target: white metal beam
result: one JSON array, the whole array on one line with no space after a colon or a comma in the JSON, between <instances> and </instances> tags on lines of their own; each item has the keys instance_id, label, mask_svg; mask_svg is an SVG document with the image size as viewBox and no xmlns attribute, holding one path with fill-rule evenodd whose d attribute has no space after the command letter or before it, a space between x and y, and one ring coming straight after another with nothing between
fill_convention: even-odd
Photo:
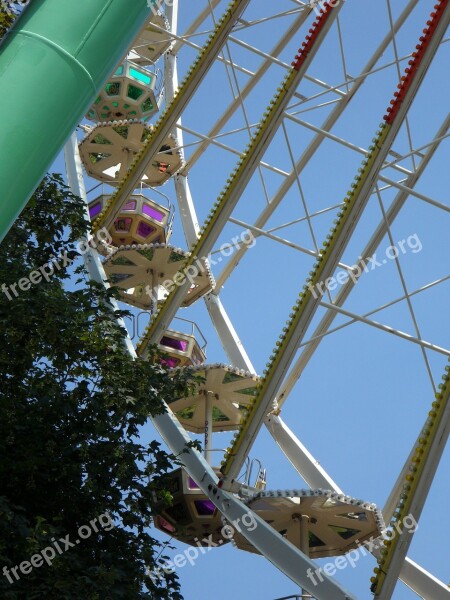
<instances>
[{"instance_id":1,"label":"white metal beam","mask_svg":"<svg viewBox=\"0 0 450 600\"><path fill-rule=\"evenodd\" d=\"M450 17L450 5L446 5L419 63L409 86L404 93L403 100L397 111L395 120L383 129L384 135L382 146L371 159L363 179L357 196L348 215L341 223L339 233L327 248L328 256L321 268L320 277L323 282L333 274L352 235L366 205L388 152L399 132L411 105L422 83L424 77L438 49L449 23ZM261 427L275 400L285 377L294 359L299 345L303 339L321 301L320 296L311 293L307 296L296 321L291 324L289 334L275 352L276 360L272 362L268 373L262 383L245 429L233 444L222 471L228 485L236 479Z\"/></svg>"},{"instance_id":2,"label":"white metal beam","mask_svg":"<svg viewBox=\"0 0 450 600\"><path fill-rule=\"evenodd\" d=\"M376 64L392 41L392 35L390 31L382 41L379 46L363 69L360 75L348 93L336 106L323 124L320 131L316 135L302 154L291 173L282 184L269 204L263 210L255 223L256 227L262 228L271 217L298 177L325 139L323 132L329 132L338 120L366 79L366 75ZM242 259L248 248L242 247L230 260L217 280L217 289L221 289L232 272ZM418 2L418 0L410 0L395 23L394 32L398 31L403 25Z\"/></svg>"},{"instance_id":3,"label":"white metal beam","mask_svg":"<svg viewBox=\"0 0 450 600\"><path fill-rule=\"evenodd\" d=\"M73 193L84 200L85 204L85 218L87 222L90 222L86 189L84 183L82 165L78 145L76 130L68 140L64 148L65 166L68 185ZM92 280L105 286L107 289L111 287L107 280L108 278L105 272L97 250L90 246L88 251L83 254L84 263L89 275ZM132 354L136 353L131 339L127 333L124 340L127 350ZM112 311L118 311L120 308L116 300L111 297L110 302ZM118 317L117 321L126 333L127 329L123 319Z\"/></svg>"},{"instance_id":4,"label":"white metal beam","mask_svg":"<svg viewBox=\"0 0 450 600\"><path fill-rule=\"evenodd\" d=\"M186 30L182 38L177 39L172 46L172 50L173 54L177 54L181 48L183 44L185 39L196 33L201 24L207 19L213 9L219 4L221 0L208 0L207 4L204 9L200 11L194 20L191 24ZM167 2L166 5L166 16L168 12L173 6L173 3ZM172 32L176 34L176 31Z\"/></svg>"},{"instance_id":5,"label":"white metal beam","mask_svg":"<svg viewBox=\"0 0 450 600\"><path fill-rule=\"evenodd\" d=\"M251 373L257 374L244 347L222 303L221 299L213 294L208 294L204 299L208 311L213 324L221 341L223 347L232 365Z\"/></svg>"},{"instance_id":6,"label":"white metal beam","mask_svg":"<svg viewBox=\"0 0 450 600\"><path fill-rule=\"evenodd\" d=\"M282 387L277 400L279 405L282 405L292 390L320 343L324 333L329 330L337 314L334 308L327 311L312 335L312 340L301 353ZM396 196L386 213L386 222L383 218L360 255L365 258L372 257L386 234L386 223L392 224L398 215L406 201L408 196L407 191L401 191ZM450 127L450 113L440 127L435 136L424 157L413 174L408 178L407 187L412 188L416 185L438 148L444 135ZM350 278L340 290L333 303L337 306L343 306L355 285Z\"/></svg>"},{"instance_id":7,"label":"white metal beam","mask_svg":"<svg viewBox=\"0 0 450 600\"><path fill-rule=\"evenodd\" d=\"M328 309L352 318L355 321L359 321L368 325L404 339L421 347L444 355L450 358L450 349L445 348L415 337L402 331L378 322L343 308L335 304L331 304L324 301L320 301L320 305Z\"/></svg>"},{"instance_id":8,"label":"white metal beam","mask_svg":"<svg viewBox=\"0 0 450 600\"><path fill-rule=\"evenodd\" d=\"M425 600L450 600L450 588L418 564L407 557L402 566L400 577L404 584L419 596Z\"/></svg>"},{"instance_id":9,"label":"white metal beam","mask_svg":"<svg viewBox=\"0 0 450 600\"><path fill-rule=\"evenodd\" d=\"M207 134L206 139L201 143L196 151L191 155L182 171L183 174L187 174L192 167L199 159L207 149L209 145L209 140L215 138L239 108L239 102L233 101ZM304 10L295 20L290 27L284 34L279 42L274 47L270 53L272 57L278 56L292 39L296 35L308 16L310 11ZM240 92L240 99L245 100L263 77L266 73L271 61L268 57L254 74Z\"/></svg>"},{"instance_id":10,"label":"white metal beam","mask_svg":"<svg viewBox=\"0 0 450 600\"><path fill-rule=\"evenodd\" d=\"M249 372L254 373L256 372L235 329L232 324L220 299L216 296L208 295L205 299L205 303L213 324L222 343L224 349L232 365ZM192 245L198 237L200 229L191 193L187 176L178 174L174 180L180 216L188 248ZM178 87L178 76L175 53L166 54L165 61L165 97L170 101ZM177 14L173 11L177 10L177 6L167 7L167 15L173 31L177 30ZM180 148L183 148L183 138L181 122L181 117L173 131Z\"/></svg>"},{"instance_id":11,"label":"white metal beam","mask_svg":"<svg viewBox=\"0 0 450 600\"><path fill-rule=\"evenodd\" d=\"M411 504L410 513L414 518L418 523L435 475L444 451L448 439L450 420L450 401L447 405L431 445L420 481ZM413 538L414 532L410 531L406 528L403 528L402 532L396 540L396 545L382 587L381 592L375 596L375 600L391 600L405 558Z\"/></svg>"},{"instance_id":12,"label":"white metal beam","mask_svg":"<svg viewBox=\"0 0 450 600\"><path fill-rule=\"evenodd\" d=\"M344 493L337 484L326 472L312 455L283 421L279 415L271 413L266 419L265 424L268 430L285 455L310 488L320 488L328 490L332 490L340 494Z\"/></svg>"},{"instance_id":13,"label":"white metal beam","mask_svg":"<svg viewBox=\"0 0 450 600\"><path fill-rule=\"evenodd\" d=\"M282 420L280 416L272 414L266 418L265 424L272 436L283 452L300 475L311 488L329 489L339 493L344 493L295 435ZM406 556L400 571L399 578L407 587L426 600L450 600L450 589L442 582L411 559ZM388 500L384 508L384 521L389 522L394 508L393 503L399 499L397 495L395 500ZM378 557L379 551L375 548L373 554ZM449 421L446 434L448 439L450 424ZM394 486L393 497L397 490ZM403 486L404 478L401 483Z\"/></svg>"},{"instance_id":14,"label":"white metal beam","mask_svg":"<svg viewBox=\"0 0 450 600\"><path fill-rule=\"evenodd\" d=\"M214 207L214 216L208 223L207 230L198 241L194 249L195 253L201 258L209 254L243 193L259 165L261 159L272 141L283 118L286 107L315 56L316 53L343 6L342 1L338 6L330 10L329 14L318 33L314 43L300 67L292 71L289 77L289 84L284 79L275 99L271 101L269 108L261 122L261 127L253 138L249 146L250 150L243 154L243 159L233 173L230 184L227 188L225 195L218 200L219 209ZM171 292L151 322L144 343L150 343L157 339L169 325L182 301L189 285L187 278Z\"/></svg>"}]
</instances>

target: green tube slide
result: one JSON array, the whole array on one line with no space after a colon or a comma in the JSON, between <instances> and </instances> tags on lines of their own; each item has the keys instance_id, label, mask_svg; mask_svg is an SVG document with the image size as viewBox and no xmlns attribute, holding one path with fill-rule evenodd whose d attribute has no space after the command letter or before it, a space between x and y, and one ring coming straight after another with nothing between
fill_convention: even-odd
<instances>
[{"instance_id":1,"label":"green tube slide","mask_svg":"<svg viewBox=\"0 0 450 600\"><path fill-rule=\"evenodd\" d=\"M96 94L123 56L150 12L148 0L33 0L22 17L17 22L0 48L0 242L24 207L60 150L95 98Z\"/></svg>"}]
</instances>

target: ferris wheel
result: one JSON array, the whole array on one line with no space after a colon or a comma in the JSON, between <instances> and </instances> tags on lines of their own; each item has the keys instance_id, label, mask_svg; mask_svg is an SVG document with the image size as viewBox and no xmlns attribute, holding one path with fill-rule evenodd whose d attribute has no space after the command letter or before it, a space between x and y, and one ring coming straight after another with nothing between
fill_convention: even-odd
<instances>
[{"instance_id":1,"label":"ferris wheel","mask_svg":"<svg viewBox=\"0 0 450 600\"><path fill-rule=\"evenodd\" d=\"M448 82L443 76L450 56L446 36L450 18L449 1L359 2L355 0L320 2L248 0L195 0L186 7L176 1L151 3L149 17L126 54L104 85L66 148L67 175L73 190L86 198L94 232L106 229L109 242L87 257L91 276L118 287L123 302L136 310L139 342L128 341L130 352L145 361L151 344L158 343L168 369L190 369L202 377L191 395L173 399L168 413L153 420L156 428L176 455L192 437L204 436L203 456L191 448L172 477L174 505L157 508L156 527L171 538L195 547L207 538L217 545L235 545L237 552L263 555L294 582L294 597L330 600L373 597L377 600L423 597L427 600L450 599L450 590L432 570L446 546L435 542L449 528L441 466L449 430L448 329L443 310L448 304L448 186ZM349 556L365 558L372 571L365 592L352 590ZM424 556L426 568L408 556ZM435 475L441 492L432 494ZM347 585L339 581L341 568Z\"/></svg>"}]
</instances>

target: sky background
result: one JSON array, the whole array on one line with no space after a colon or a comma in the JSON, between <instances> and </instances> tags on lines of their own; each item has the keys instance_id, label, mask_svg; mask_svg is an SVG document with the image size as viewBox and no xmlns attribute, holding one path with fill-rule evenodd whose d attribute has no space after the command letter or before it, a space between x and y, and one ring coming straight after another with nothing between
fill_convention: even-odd
<instances>
[{"instance_id":1,"label":"sky background","mask_svg":"<svg viewBox=\"0 0 450 600\"><path fill-rule=\"evenodd\" d=\"M347 494L373 503L382 508L433 401L433 391L420 346L358 322L324 338L282 410L282 418ZM302 252L265 238L259 238L222 289L220 296L257 372L261 373L314 260ZM239 551L230 544L201 556L194 567L186 566L178 570L185 600L274 599L300 592L295 584L260 556ZM345 77L338 28L342 35L346 74L356 77L389 30L389 6L395 19L407 4L406 0L347 0L340 14L307 74L345 91ZM273 229L305 216L305 204L310 214L336 205L343 200L364 155L328 139L314 155L266 226ZM409 292L449 274L449 213L411 196L391 228L395 243L413 237L420 240L421 251L402 254L399 261ZM331 132L360 148L368 148L399 81L392 44L378 63L379 70L368 78ZM446 449L408 555L443 581L448 582L448 540L450 536L448 513L450 455ZM430 142L448 112L450 87L448 75L450 44L443 43L409 113L409 128L415 149ZM229 70L217 61L183 114L183 126L205 135L235 97L230 85L242 87L250 75ZM252 0L243 17L248 22L263 21L235 32L233 36L267 54L298 15L285 13L301 7L291 0ZM237 154L211 145L188 175L199 221L203 221L237 161ZM220 142L240 153L250 138L245 122L254 128L287 70L277 63L271 67L245 103L223 129ZM390 261L361 278L344 307L361 315L404 295L395 260ZM448 281L413 297L412 303L423 340L448 348L450 325L447 316L450 286ZM267 489L287 489L307 487L264 428L252 449L251 457L260 459L267 471ZM286 120L267 152L263 161L286 173L292 171L291 151L297 160L314 135L305 125ZM232 216L252 224L283 181L283 176L264 167L253 178ZM415 189L448 205L450 141L445 139ZM342 259L345 264L354 263L382 217L379 199L373 194ZM178 314L197 323L207 339L207 363L229 362L202 301ZM414 49L434 2L421 0L396 38L398 56L405 57ZM360 599L370 598L369 581L376 559L367 557L337 574L340 582ZM338 95L328 91L316 99L296 102L291 112L310 125L320 126L332 109ZM374 320L415 335L414 326L406 301L374 314ZM276 230L275 234L309 249L315 246L306 220ZM238 65L255 72L263 58L230 40L225 50ZM205 0L180 3L179 33L183 33L201 10L209 3ZM313 217L312 224L315 240L321 246L338 209ZM313 21L313 14L279 58L289 65ZM426 351L435 384L440 382L446 360L444 354ZM178 60L180 79L196 56L196 50L183 45ZM297 92L308 98L324 91L316 83L304 80ZM187 248L178 211L171 244ZM393 147L398 154L409 153L407 132L404 125ZM216 247L242 233L242 228L228 223ZM211 30L212 19L206 20L192 41L200 45ZM393 597L398 600L418 597L399 583ZM185 134L185 153L188 158L198 142L197 136ZM226 448L230 435L216 433L214 448ZM171 181L160 189L176 205L175 189ZM392 189L381 192L385 211L396 194ZM405 175L389 167L383 175L397 180ZM377 254L383 259L390 241L384 237ZM142 434L150 440L158 436L150 424ZM320 308L309 330L309 336L325 312ZM173 557L187 547L171 542L176 547L166 553ZM213 14L218 18L226 8L223 0ZM333 325L345 324L348 317L338 316ZM61 155L52 169L63 171ZM399 164L409 170L412 162L406 158ZM213 269L216 276L221 272L222 264ZM86 178L88 188L97 184Z\"/></svg>"}]
</instances>

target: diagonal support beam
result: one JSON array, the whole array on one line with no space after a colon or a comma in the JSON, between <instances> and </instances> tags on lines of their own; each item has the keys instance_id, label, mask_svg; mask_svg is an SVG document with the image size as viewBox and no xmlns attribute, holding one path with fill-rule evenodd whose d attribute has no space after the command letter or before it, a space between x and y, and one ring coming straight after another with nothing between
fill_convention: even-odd
<instances>
[{"instance_id":1,"label":"diagonal support beam","mask_svg":"<svg viewBox=\"0 0 450 600\"><path fill-rule=\"evenodd\" d=\"M323 133L318 132L298 160L294 168L275 194L270 203L263 210L255 223L256 227L263 228L294 184L296 180L321 145L325 138ZM321 130L327 132L332 129L366 79L366 73L370 72L384 53L392 41L392 33L390 31L382 41L379 46L363 69L361 74L345 97L338 103L322 125ZM221 289L235 268L243 258L248 249L242 247L230 260L217 280L217 290ZM403 25L418 2L418 0L410 0L394 25L394 33L398 32Z\"/></svg>"},{"instance_id":2,"label":"diagonal support beam","mask_svg":"<svg viewBox=\"0 0 450 600\"><path fill-rule=\"evenodd\" d=\"M267 418L265 423L269 431L276 442L294 467L311 488L329 489L339 493L343 492L282 420L280 416L271 414ZM404 584L421 597L425 599L442 600L450 600L450 589L441 581L412 560L406 557L400 571L399 578ZM385 521L389 522L394 508L387 501L384 512ZM379 557L379 549L375 547L374 556ZM386 511L388 505L392 507Z\"/></svg>"},{"instance_id":3,"label":"diagonal support beam","mask_svg":"<svg viewBox=\"0 0 450 600\"><path fill-rule=\"evenodd\" d=\"M217 122L213 126L200 146L190 157L181 173L185 176L192 167L201 157L208 148L211 140L218 135L240 107L239 102L233 101ZM270 53L271 57L278 57L284 49L290 42L307 19L312 9L306 10L301 12ZM271 64L271 59L266 59L258 70L254 74L240 92L240 97L243 102L246 99L264 76Z\"/></svg>"},{"instance_id":4,"label":"diagonal support beam","mask_svg":"<svg viewBox=\"0 0 450 600\"><path fill-rule=\"evenodd\" d=\"M301 353L284 384L277 399L280 406L284 403L319 345L323 336L330 328L337 314L336 310L329 308L312 335L313 340ZM378 225L374 233L360 255L366 258L372 257L386 234L387 230L386 224L392 225L407 200L409 194L405 191L401 191L396 196L386 213L386 220L382 219ZM407 188L414 188L429 164L450 126L450 113L441 125L428 149L426 154L418 166L416 171L407 179ZM342 307L356 285L350 278L344 285L336 297L334 305Z\"/></svg>"},{"instance_id":5,"label":"diagonal support beam","mask_svg":"<svg viewBox=\"0 0 450 600\"><path fill-rule=\"evenodd\" d=\"M258 388L258 392L250 409L225 456L221 469L227 487L236 479L261 427L275 400L281 385L295 357L296 352L321 302L321 297L314 292L314 288L331 276L343 254L370 197L375 183L389 151L401 128L410 107L434 58L450 21L450 7L445 0L427 23L428 27L425 35L421 37L411 65L398 87L400 91L395 93L394 98L384 117L384 121L364 162L345 200L345 205L338 215L338 219L324 243L321 257L315 265L310 277L292 310L289 321L280 336Z\"/></svg>"},{"instance_id":6,"label":"diagonal support beam","mask_svg":"<svg viewBox=\"0 0 450 600\"><path fill-rule=\"evenodd\" d=\"M249 0L233 0L224 14L188 72L176 94L156 123L150 138L145 142L142 151L138 153L125 177L119 184L114 194L108 201L107 205L94 221L93 228L94 232L103 226L108 227L113 223L127 197L131 195L143 177L148 166L154 158L175 126L183 111L194 95L199 85L214 63L218 54L226 42L228 37L236 23L248 5Z\"/></svg>"},{"instance_id":7,"label":"diagonal support beam","mask_svg":"<svg viewBox=\"0 0 450 600\"><path fill-rule=\"evenodd\" d=\"M414 446L414 454L404 481L403 489L399 496L393 520L400 523L406 515L411 515L418 523L430 489L448 440L450 417L450 367L448 365L438 394L422 430L418 445ZM413 538L414 532L403 527L400 534L381 550L382 555L380 559L374 586L375 600L391 600L406 555Z\"/></svg>"},{"instance_id":8,"label":"diagonal support beam","mask_svg":"<svg viewBox=\"0 0 450 600\"><path fill-rule=\"evenodd\" d=\"M326 472L312 455L284 422L278 414L271 413L265 420L265 424L268 430L285 455L294 467L311 489L315 489L319 488L328 490L332 490L340 494L344 493L337 484Z\"/></svg>"},{"instance_id":9,"label":"diagonal support beam","mask_svg":"<svg viewBox=\"0 0 450 600\"><path fill-rule=\"evenodd\" d=\"M219 197L201 231L202 235L192 249L190 256L182 269L185 273L194 266L199 257L205 257L209 254L256 170L264 154L274 137L283 119L285 109L292 97L343 5L341 2L336 8L330 6L317 20L312 34L308 35L298 56L293 63L292 69L282 82L263 117L259 126L227 183L226 188ZM169 325L184 297L190 283L185 274L178 286L170 293L149 325L138 348L138 354L143 355L148 344L155 341Z\"/></svg>"}]
</instances>

